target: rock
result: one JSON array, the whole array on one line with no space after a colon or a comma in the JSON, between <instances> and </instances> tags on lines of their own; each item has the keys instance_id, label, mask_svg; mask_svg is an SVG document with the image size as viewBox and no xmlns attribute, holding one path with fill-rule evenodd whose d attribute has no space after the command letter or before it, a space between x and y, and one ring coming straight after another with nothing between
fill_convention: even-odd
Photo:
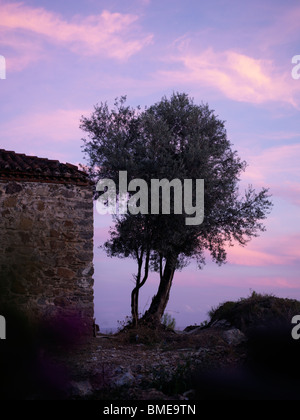
<instances>
[{"instance_id":1,"label":"rock","mask_svg":"<svg viewBox=\"0 0 300 420\"><path fill-rule=\"evenodd\" d=\"M230 345L234 345L235 346L240 344L245 341L246 341L246 336L238 329L234 328L226 331L224 331L223 336L224 340Z\"/></svg>"},{"instance_id":2,"label":"rock","mask_svg":"<svg viewBox=\"0 0 300 420\"><path fill-rule=\"evenodd\" d=\"M124 373L125 368L121 365L117 367L114 372L116 374L120 374Z\"/></svg>"},{"instance_id":3,"label":"rock","mask_svg":"<svg viewBox=\"0 0 300 420\"><path fill-rule=\"evenodd\" d=\"M187 326L183 331L184 332L191 332L191 331L196 329L200 327L199 325L189 325L191 326Z\"/></svg>"},{"instance_id":4,"label":"rock","mask_svg":"<svg viewBox=\"0 0 300 420\"><path fill-rule=\"evenodd\" d=\"M11 194L18 193L23 189L21 185L14 182L10 182L12 183L7 184L5 193L7 194Z\"/></svg>"},{"instance_id":5,"label":"rock","mask_svg":"<svg viewBox=\"0 0 300 420\"><path fill-rule=\"evenodd\" d=\"M195 395L196 393L194 389L191 389L189 390L185 392L184 392L182 396L185 398L183 399L190 400L195 398Z\"/></svg>"},{"instance_id":6,"label":"rock","mask_svg":"<svg viewBox=\"0 0 300 420\"><path fill-rule=\"evenodd\" d=\"M202 327L196 327L192 329L190 329L186 332L184 333L187 335L195 335L200 333L204 330L203 329Z\"/></svg>"},{"instance_id":7,"label":"rock","mask_svg":"<svg viewBox=\"0 0 300 420\"><path fill-rule=\"evenodd\" d=\"M120 387L124 386L128 386L132 384L135 380L135 378L129 369L127 372L123 374L116 378L114 382L116 386Z\"/></svg>"},{"instance_id":8,"label":"rock","mask_svg":"<svg viewBox=\"0 0 300 420\"><path fill-rule=\"evenodd\" d=\"M83 380L85 381L76 382L72 381L70 385L70 394L73 396L81 397L85 397L93 394L93 388L89 380Z\"/></svg>"},{"instance_id":9,"label":"rock","mask_svg":"<svg viewBox=\"0 0 300 420\"><path fill-rule=\"evenodd\" d=\"M138 390L136 391L139 399L142 400L171 400L176 399L168 396L162 392L154 388L149 388L151 389L143 390Z\"/></svg>"},{"instance_id":10,"label":"rock","mask_svg":"<svg viewBox=\"0 0 300 420\"><path fill-rule=\"evenodd\" d=\"M231 325L227 320L223 319L215 321L211 325L211 327L223 328L227 328L231 327Z\"/></svg>"}]
</instances>

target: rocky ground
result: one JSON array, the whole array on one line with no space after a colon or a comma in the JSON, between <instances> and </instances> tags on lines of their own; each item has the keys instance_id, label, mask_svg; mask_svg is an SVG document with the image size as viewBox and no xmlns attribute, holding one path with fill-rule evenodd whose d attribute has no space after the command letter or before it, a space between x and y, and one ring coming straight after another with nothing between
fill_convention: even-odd
<instances>
[{"instance_id":1,"label":"rocky ground","mask_svg":"<svg viewBox=\"0 0 300 420\"><path fill-rule=\"evenodd\" d=\"M290 324L283 328L278 325L260 327L247 334L224 320L220 320L205 328L197 328L182 332L144 330L140 331L128 330L112 335L99 334L87 343L77 346L70 352L60 353L59 361L65 370L67 379L64 383L62 398L70 399L117 400L258 400L298 400L300 393L299 377L300 371L298 360L300 341L292 340Z\"/></svg>"},{"instance_id":2,"label":"rocky ground","mask_svg":"<svg viewBox=\"0 0 300 420\"><path fill-rule=\"evenodd\" d=\"M115 335L105 335L99 334L87 343L76 348L67 356L61 356L60 360L67 369L70 380L68 384L68 399L107 399L162 400L186 400L195 398L196 391L193 387L195 382L195 378L201 374L222 369L237 369L242 366L246 356L245 344L247 339L239 329L215 325L217 326L207 329L198 328L188 332L176 332L164 331L158 335L152 331L143 333L139 335L132 331L123 332Z\"/></svg>"},{"instance_id":3,"label":"rocky ground","mask_svg":"<svg viewBox=\"0 0 300 420\"><path fill-rule=\"evenodd\" d=\"M0 340L0 399L36 399L101 400L246 400L262 399L281 400L300 400L300 366L299 362L300 340L293 338L291 333L294 326L291 322L293 316L300 313L300 302L253 293L249 298L222 304L211 312L211 321L204 327L192 327L180 332L175 332L162 327L157 329L143 327L136 330L127 327L117 334L111 335L100 334L80 342L77 329L64 328L60 325L36 331L21 328L15 340Z\"/></svg>"}]
</instances>

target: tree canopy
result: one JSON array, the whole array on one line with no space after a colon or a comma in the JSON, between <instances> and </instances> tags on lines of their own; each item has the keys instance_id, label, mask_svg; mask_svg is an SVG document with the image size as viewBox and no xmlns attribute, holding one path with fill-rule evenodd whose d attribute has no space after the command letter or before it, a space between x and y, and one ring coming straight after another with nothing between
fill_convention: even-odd
<instances>
[{"instance_id":1,"label":"tree canopy","mask_svg":"<svg viewBox=\"0 0 300 420\"><path fill-rule=\"evenodd\" d=\"M160 283L158 291L144 317L156 322L160 320L167 304L175 270L184 267L191 259L195 259L201 269L205 262L205 251L209 252L213 260L220 265L226 262L226 248L237 243L243 246L253 237L266 229L263 223L272 206L267 188L262 188L258 193L251 185L241 196L238 186L242 172L246 169L247 163L241 160L228 139L224 122L217 117L207 104L196 105L186 93L174 93L169 99L165 97L159 102L142 111L140 107L134 108L127 107L125 96L115 102L115 109L109 110L107 103L96 105L91 117L82 117L81 128L89 135L84 141L83 149L88 157L90 174L95 181L108 178L116 183L118 192L119 171L127 171L128 182L136 178L143 179L149 185L153 179L179 180L183 182L188 179L193 181L191 201L195 203L197 199L196 180L204 179L204 218L201 224L186 225L186 211L181 214L174 214L175 203L174 194L170 196L170 214L151 214L151 187L149 191L149 214L138 214L116 215L116 223L105 246L110 255L132 257L145 263L145 274L147 278L149 267L160 273Z\"/></svg>"}]
</instances>

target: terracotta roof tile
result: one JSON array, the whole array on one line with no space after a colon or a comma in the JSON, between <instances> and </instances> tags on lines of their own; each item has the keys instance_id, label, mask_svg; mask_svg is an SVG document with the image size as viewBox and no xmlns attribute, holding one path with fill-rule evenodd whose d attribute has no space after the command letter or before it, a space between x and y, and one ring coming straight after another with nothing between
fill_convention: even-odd
<instances>
[{"instance_id":1,"label":"terracotta roof tile","mask_svg":"<svg viewBox=\"0 0 300 420\"><path fill-rule=\"evenodd\" d=\"M0 149L0 180L6 180L8 179L20 181L46 182L75 184L82 185L87 185L91 184L87 174L76 166L68 163L64 164L61 163L57 160L52 160L45 158L40 158L36 156L28 156L24 154L20 154L2 149Z\"/></svg>"}]
</instances>

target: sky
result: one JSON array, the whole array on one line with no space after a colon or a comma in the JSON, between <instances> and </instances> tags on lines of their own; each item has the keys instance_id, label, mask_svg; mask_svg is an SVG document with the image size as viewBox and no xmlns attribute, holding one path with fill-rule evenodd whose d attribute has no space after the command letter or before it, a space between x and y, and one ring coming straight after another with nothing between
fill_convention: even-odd
<instances>
[{"instance_id":1,"label":"sky","mask_svg":"<svg viewBox=\"0 0 300 420\"><path fill-rule=\"evenodd\" d=\"M247 161L248 166L241 180L241 190L251 183L258 191L262 186L270 188L274 206L265 223L267 230L243 248L238 246L228 249L228 262L220 268L209 259L202 271L192 264L175 275L167 310L180 328L206 320L208 311L222 302L246 297L253 291L289 298L300 299L300 119L300 78L293 57L300 54L300 4L298 0L255 0L248 2L237 0L67 0L27 0L20 2L0 0L0 56L5 57L0 62L0 148L75 164L86 163L82 149L84 133L79 129L81 115L89 117L97 103L106 102L112 107L116 98L126 94L129 106L149 106L174 92L186 92L197 104L206 103L225 124L228 137L241 158ZM95 211L94 263L95 269L95 318L101 329L117 327L130 313L130 297L136 265L134 261L107 257L99 247L108 237L111 217L100 215ZM145 311L157 289L159 276L153 272L141 292L140 312Z\"/></svg>"}]
</instances>

